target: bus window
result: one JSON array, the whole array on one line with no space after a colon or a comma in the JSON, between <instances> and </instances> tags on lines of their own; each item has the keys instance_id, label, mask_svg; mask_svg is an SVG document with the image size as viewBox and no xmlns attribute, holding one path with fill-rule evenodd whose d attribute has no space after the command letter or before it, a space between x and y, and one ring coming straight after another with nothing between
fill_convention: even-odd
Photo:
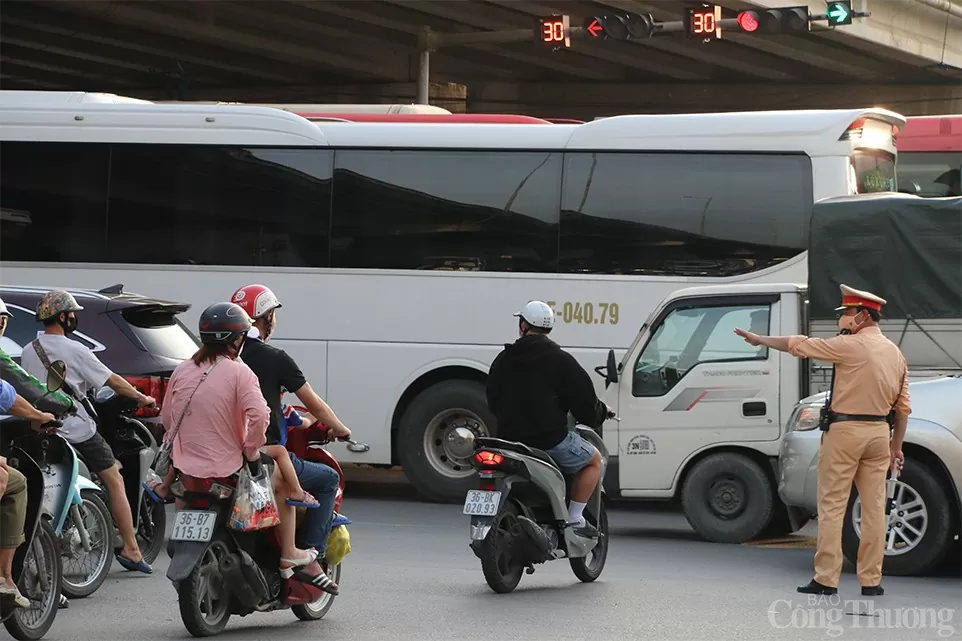
<instances>
[{"instance_id":1,"label":"bus window","mask_svg":"<svg viewBox=\"0 0 962 641\"><path fill-rule=\"evenodd\" d=\"M962 189L960 189L960 169L962 169L962 152L907 152L900 154L898 163L899 191L925 197L937 197L962 196Z\"/></svg>"}]
</instances>

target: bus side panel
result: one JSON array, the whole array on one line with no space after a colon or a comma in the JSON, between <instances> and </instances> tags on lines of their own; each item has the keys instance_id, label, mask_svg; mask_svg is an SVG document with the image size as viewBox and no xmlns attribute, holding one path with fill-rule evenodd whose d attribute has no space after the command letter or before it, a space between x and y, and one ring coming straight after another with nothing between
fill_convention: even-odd
<instances>
[{"instance_id":1,"label":"bus side panel","mask_svg":"<svg viewBox=\"0 0 962 641\"><path fill-rule=\"evenodd\" d=\"M391 423L397 403L412 380L411 373L421 371L426 373L440 367L455 365L468 366L484 374L499 351L499 346L487 346L368 342L332 342L329 346L329 376L327 401L345 424L355 432L355 438L371 444L371 451L359 455L346 451L338 453L339 460L350 463L368 463L387 464L391 462Z\"/></svg>"}]
</instances>

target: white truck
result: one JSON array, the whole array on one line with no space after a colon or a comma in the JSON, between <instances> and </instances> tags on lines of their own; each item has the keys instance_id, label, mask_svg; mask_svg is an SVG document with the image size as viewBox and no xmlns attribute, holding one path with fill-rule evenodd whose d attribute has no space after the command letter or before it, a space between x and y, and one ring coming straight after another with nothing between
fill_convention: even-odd
<instances>
[{"instance_id":1,"label":"white truck","mask_svg":"<svg viewBox=\"0 0 962 641\"><path fill-rule=\"evenodd\" d=\"M595 369L607 380L604 400L620 414L620 423L604 427L603 437L611 456L605 480L607 496L630 499L679 499L688 522L702 537L715 542L742 542L764 535L782 535L795 529L777 493L777 462L785 427L799 399L827 390L829 367L763 347L752 347L733 332L737 326L765 335L812 335L828 337L838 333L832 309L838 302L840 282L878 293L890 301L883 313L882 331L902 348L910 367L910 380L962 372L962 243L960 217L962 199L922 199L898 194L879 198L851 197L817 205L812 224L823 243L812 243L808 283L703 286L678 290L666 298L649 317L618 364L610 351L607 365ZM827 233L845 220L882 248ZM892 253L893 243L912 244L915 252L901 252L895 265L884 265L884 253ZM877 261L865 270L867 256Z\"/></svg>"}]
</instances>

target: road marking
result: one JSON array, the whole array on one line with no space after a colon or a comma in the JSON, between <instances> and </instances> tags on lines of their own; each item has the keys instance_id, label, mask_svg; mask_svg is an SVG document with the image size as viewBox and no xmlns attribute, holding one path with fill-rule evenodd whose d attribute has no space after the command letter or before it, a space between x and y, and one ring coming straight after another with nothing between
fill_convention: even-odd
<instances>
[{"instance_id":1,"label":"road marking","mask_svg":"<svg viewBox=\"0 0 962 641\"><path fill-rule=\"evenodd\" d=\"M793 536L789 537L756 540L743 543L742 545L757 547L783 549L808 548L813 548L817 547L817 537L811 537Z\"/></svg>"}]
</instances>

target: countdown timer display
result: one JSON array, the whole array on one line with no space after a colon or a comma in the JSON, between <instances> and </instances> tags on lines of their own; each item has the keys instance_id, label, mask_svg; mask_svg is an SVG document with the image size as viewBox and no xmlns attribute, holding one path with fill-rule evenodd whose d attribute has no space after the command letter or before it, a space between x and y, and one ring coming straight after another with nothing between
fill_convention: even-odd
<instances>
[{"instance_id":1,"label":"countdown timer display","mask_svg":"<svg viewBox=\"0 0 962 641\"><path fill-rule=\"evenodd\" d=\"M721 29L720 25L721 17L721 7L716 5L696 8L688 8L686 11L685 30L688 38L712 39L721 39Z\"/></svg>"}]
</instances>

